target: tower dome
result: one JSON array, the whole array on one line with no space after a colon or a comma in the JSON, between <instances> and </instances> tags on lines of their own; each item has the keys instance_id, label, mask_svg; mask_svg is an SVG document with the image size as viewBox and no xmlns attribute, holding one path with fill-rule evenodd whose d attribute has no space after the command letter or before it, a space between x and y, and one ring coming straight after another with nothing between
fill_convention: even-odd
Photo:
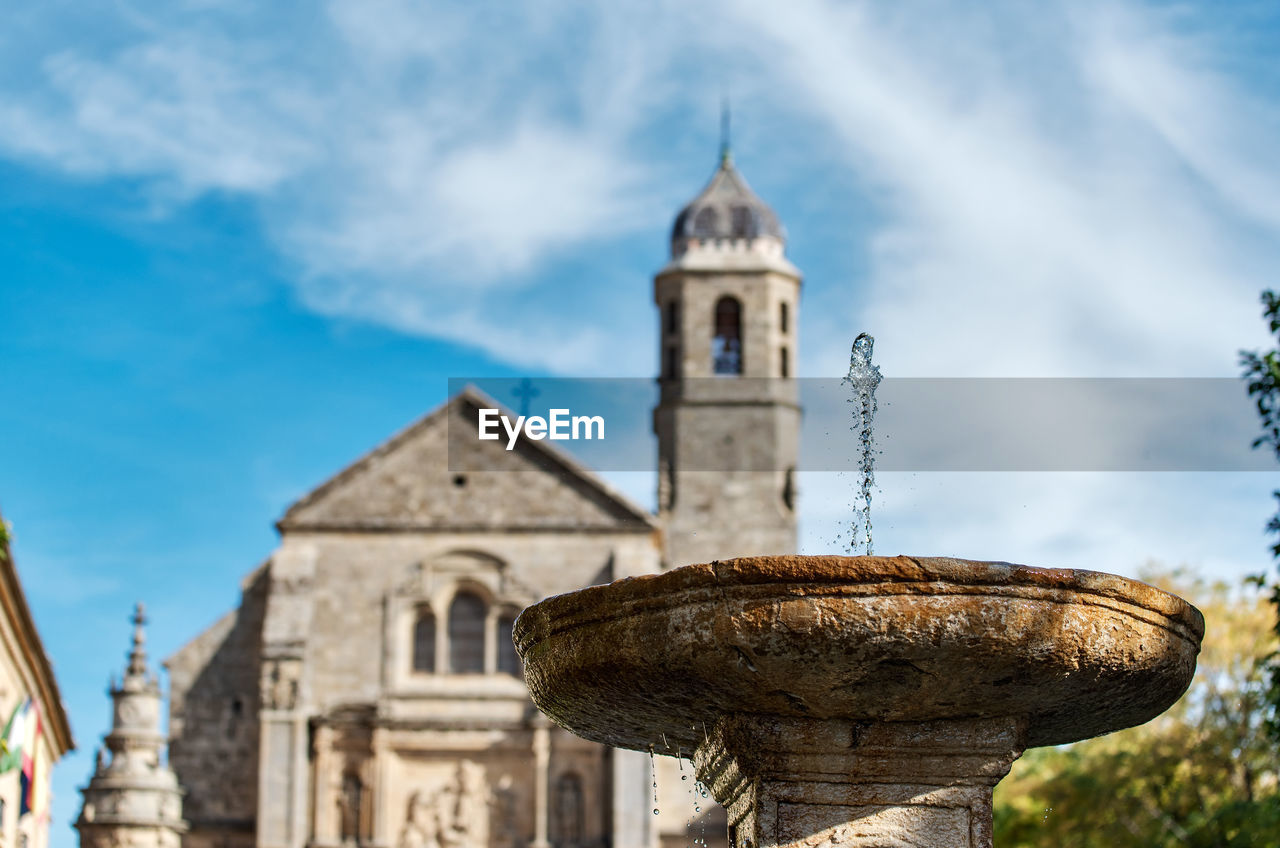
<instances>
[{"instance_id":1,"label":"tower dome","mask_svg":"<svg viewBox=\"0 0 1280 848\"><path fill-rule=\"evenodd\" d=\"M726 149L722 152L719 166L710 181L698 196L682 209L676 218L672 232L672 257L679 257L693 245L722 242L752 242L761 238L775 240L780 247L785 241L785 232L773 210L754 193L734 164L730 152Z\"/></svg>"}]
</instances>

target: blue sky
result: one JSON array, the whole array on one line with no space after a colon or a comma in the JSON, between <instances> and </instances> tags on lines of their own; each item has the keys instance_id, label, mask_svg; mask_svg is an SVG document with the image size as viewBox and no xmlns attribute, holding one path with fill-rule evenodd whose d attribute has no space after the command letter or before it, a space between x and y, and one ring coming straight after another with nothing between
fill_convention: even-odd
<instances>
[{"instance_id":1,"label":"blue sky","mask_svg":"<svg viewBox=\"0 0 1280 848\"><path fill-rule=\"evenodd\" d=\"M1273 60L1280 34L1268 3L915 3L768 2L531 4L335 0L317 5L123 0L112 4L39 3L9 12L0 36L0 350L6 401L0 408L0 505L14 529L16 558L82 746L55 774L54 846L70 848L77 795L108 717L104 683L122 665L132 601L152 607L154 655L166 655L236 602L239 578L272 551L274 520L293 499L444 398L450 375L648 376L656 360L649 276L664 262L669 221L711 174L722 91L733 94L736 161L790 229L789 256L805 273L800 374L839 375L853 334L870 329L888 376L1232 376L1238 349L1266 343L1256 298L1280 262L1280 89ZM944 553L1136 573L1147 559L1233 576L1265 568L1270 474L884 474L876 534L880 552ZM848 479L818 475L801 482L805 549L828 548L850 500ZM641 473L614 480L646 503L652 480Z\"/></svg>"}]
</instances>

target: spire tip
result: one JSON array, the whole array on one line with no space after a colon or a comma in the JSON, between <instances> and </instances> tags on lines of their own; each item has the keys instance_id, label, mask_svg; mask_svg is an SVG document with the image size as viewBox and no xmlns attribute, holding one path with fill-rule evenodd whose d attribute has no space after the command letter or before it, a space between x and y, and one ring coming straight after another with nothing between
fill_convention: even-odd
<instances>
[{"instance_id":1,"label":"spire tip","mask_svg":"<svg viewBox=\"0 0 1280 848\"><path fill-rule=\"evenodd\" d=\"M731 107L729 98L727 94L722 97L721 110L721 135L720 156L722 164L727 164L732 160L731 143Z\"/></svg>"}]
</instances>

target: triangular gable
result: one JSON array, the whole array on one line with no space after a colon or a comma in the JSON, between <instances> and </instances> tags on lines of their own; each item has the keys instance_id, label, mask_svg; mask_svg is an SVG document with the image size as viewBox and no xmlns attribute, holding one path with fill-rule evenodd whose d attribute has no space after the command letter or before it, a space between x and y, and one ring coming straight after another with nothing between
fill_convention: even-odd
<instances>
[{"instance_id":1,"label":"triangular gable","mask_svg":"<svg viewBox=\"0 0 1280 848\"><path fill-rule=\"evenodd\" d=\"M652 516L604 483L598 476L546 441L522 440L509 452L502 441L459 440L454 448L466 451L465 466L485 471L449 471L449 427L464 427L474 434L479 409L501 406L470 386L448 402L377 447L292 505L278 524L282 532L297 530L605 530L651 532L657 527Z\"/></svg>"}]
</instances>

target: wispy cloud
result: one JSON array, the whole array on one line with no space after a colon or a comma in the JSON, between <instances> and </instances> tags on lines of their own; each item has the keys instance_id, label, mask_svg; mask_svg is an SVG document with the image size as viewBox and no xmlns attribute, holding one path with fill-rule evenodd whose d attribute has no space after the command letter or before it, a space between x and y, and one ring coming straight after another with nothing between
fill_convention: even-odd
<instances>
[{"instance_id":1,"label":"wispy cloud","mask_svg":"<svg viewBox=\"0 0 1280 848\"><path fill-rule=\"evenodd\" d=\"M694 188L663 152L682 149L671 128L701 122L718 86L729 80L757 116L777 116L775 150L802 149L868 188L877 216L849 233L870 255L870 275L855 315L846 281L811 279L807 292L805 370L831 371L851 326L875 328L888 365L896 374L1223 374L1256 324L1255 295L1276 262L1280 171L1268 154L1280 139L1277 107L1221 61L1230 34L1200 26L1194 14L1130 3L883 5L797 0L783 16L767 2L723 3L694 10L675 4L430 5L394 0L332 0L320 17L233 4L131 6L99 43L64 44L50 37L36 85L0 84L0 150L83 176L143 178L166 203L224 191L255 199L280 250L295 263L301 301L318 310L475 345L500 358L559 371L643 373L651 364L649 324L634 317L635 298L602 290L572 259L659 226ZM591 304L593 321L563 322L567 301Z\"/></svg>"},{"instance_id":2,"label":"wispy cloud","mask_svg":"<svg viewBox=\"0 0 1280 848\"><path fill-rule=\"evenodd\" d=\"M1135 6L995 6L903 9L801 2L780 18L762 4L745 4L743 21L792 89L847 145L847 162L885 195L885 217L874 239L870 310L860 325L877 328L896 373L1133 374L1222 373L1232 367L1235 349L1253 330L1260 248L1238 224L1241 213L1270 228L1277 167L1260 153L1275 146L1275 104L1255 103L1250 110L1231 80L1202 64L1203 52L1173 50L1193 36L1174 36L1160 14Z\"/></svg>"}]
</instances>

